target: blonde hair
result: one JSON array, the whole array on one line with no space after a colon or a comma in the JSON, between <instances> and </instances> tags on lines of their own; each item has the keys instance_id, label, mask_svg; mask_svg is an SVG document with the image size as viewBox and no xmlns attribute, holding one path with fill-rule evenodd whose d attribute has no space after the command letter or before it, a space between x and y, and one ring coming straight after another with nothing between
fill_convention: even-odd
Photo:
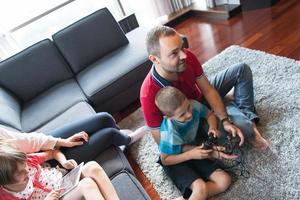
<instances>
[{"instance_id":1,"label":"blonde hair","mask_svg":"<svg viewBox=\"0 0 300 200\"><path fill-rule=\"evenodd\" d=\"M187 97L179 90L176 88L171 86L167 86L167 87L160 89L155 98L155 103L162 113L164 113L166 116L171 117L173 116L176 109L180 107Z\"/></svg>"},{"instance_id":2,"label":"blonde hair","mask_svg":"<svg viewBox=\"0 0 300 200\"><path fill-rule=\"evenodd\" d=\"M15 173L18 169L17 170L17 165L18 163L22 164L22 163L26 162L26 154L13 147L11 143L8 141L1 139L0 140L0 185L4 185L11 184L16 182L15 177Z\"/></svg>"}]
</instances>

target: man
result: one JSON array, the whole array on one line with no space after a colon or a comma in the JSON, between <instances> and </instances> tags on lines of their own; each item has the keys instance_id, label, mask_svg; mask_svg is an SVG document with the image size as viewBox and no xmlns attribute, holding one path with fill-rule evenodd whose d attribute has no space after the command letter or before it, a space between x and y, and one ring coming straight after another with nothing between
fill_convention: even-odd
<instances>
[{"instance_id":1,"label":"man","mask_svg":"<svg viewBox=\"0 0 300 200\"><path fill-rule=\"evenodd\" d=\"M240 64L230 67L219 73L209 81L204 73L201 65L194 54L190 51L183 48L182 40L177 32L172 28L165 26L159 26L152 29L147 36L147 50L149 55L149 59L153 62L153 66L145 79L141 88L140 99L146 124L150 128L156 143L159 143L160 134L159 129L163 116L155 104L155 96L161 87L174 86L180 90L190 99L194 99L198 101L207 101L208 104L220 120L224 129L234 137L239 136L241 146L244 142L244 135L256 148L265 149L268 147L268 142L262 137L255 124L259 119L255 111L252 78L252 73L249 67L245 64ZM234 101L229 102L226 110L222 98L234 87Z\"/></svg>"}]
</instances>

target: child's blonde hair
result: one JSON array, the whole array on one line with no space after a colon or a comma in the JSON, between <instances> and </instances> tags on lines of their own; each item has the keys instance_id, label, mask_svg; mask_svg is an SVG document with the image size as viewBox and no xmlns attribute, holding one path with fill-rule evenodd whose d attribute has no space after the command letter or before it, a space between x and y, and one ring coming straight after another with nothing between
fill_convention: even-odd
<instances>
[{"instance_id":1,"label":"child's blonde hair","mask_svg":"<svg viewBox=\"0 0 300 200\"><path fill-rule=\"evenodd\" d=\"M4 185L11 184L15 182L15 174L18 169L17 170L17 165L18 163L22 164L22 163L26 162L26 154L13 147L8 141L1 139L0 140L0 185Z\"/></svg>"},{"instance_id":2,"label":"child's blonde hair","mask_svg":"<svg viewBox=\"0 0 300 200\"><path fill-rule=\"evenodd\" d=\"M187 97L179 90L176 88L171 86L167 86L159 90L155 98L155 103L162 113L163 113L168 117L173 117L175 110L180 107Z\"/></svg>"}]
</instances>

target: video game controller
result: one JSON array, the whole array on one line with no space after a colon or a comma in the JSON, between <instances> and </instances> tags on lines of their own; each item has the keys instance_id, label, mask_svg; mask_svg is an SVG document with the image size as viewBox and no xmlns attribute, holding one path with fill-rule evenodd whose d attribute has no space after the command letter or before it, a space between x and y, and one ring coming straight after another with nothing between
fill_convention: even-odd
<instances>
[{"instance_id":1,"label":"video game controller","mask_svg":"<svg viewBox=\"0 0 300 200\"><path fill-rule=\"evenodd\" d=\"M223 145L225 148L224 153L229 154L235 154L235 151L241 148L239 147L240 139L238 136L234 137L232 137L231 135L227 137L228 139L228 141Z\"/></svg>"},{"instance_id":2,"label":"video game controller","mask_svg":"<svg viewBox=\"0 0 300 200\"><path fill-rule=\"evenodd\" d=\"M204 144L203 149L208 150L208 149L212 149L214 144L216 143L217 139L214 135L213 133L209 133L208 138L203 144Z\"/></svg>"}]
</instances>

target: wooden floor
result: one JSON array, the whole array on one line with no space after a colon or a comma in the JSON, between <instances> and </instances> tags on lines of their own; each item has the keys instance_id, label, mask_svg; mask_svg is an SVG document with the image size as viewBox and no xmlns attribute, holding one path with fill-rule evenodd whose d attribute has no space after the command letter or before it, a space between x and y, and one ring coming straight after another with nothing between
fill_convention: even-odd
<instances>
[{"instance_id":1,"label":"wooden floor","mask_svg":"<svg viewBox=\"0 0 300 200\"><path fill-rule=\"evenodd\" d=\"M190 48L196 55L201 63L203 63L231 45L239 45L243 47L260 50L270 53L298 60L300 59L300 0L281 0L271 8L261 9L243 12L229 20L212 20L202 19L198 17L191 17L182 22L175 27L177 31L184 34L188 37ZM127 154L128 157L138 178L152 199L156 200L160 199L158 195L143 174L133 159ZM134 109L129 108L130 112Z\"/></svg>"}]
</instances>

